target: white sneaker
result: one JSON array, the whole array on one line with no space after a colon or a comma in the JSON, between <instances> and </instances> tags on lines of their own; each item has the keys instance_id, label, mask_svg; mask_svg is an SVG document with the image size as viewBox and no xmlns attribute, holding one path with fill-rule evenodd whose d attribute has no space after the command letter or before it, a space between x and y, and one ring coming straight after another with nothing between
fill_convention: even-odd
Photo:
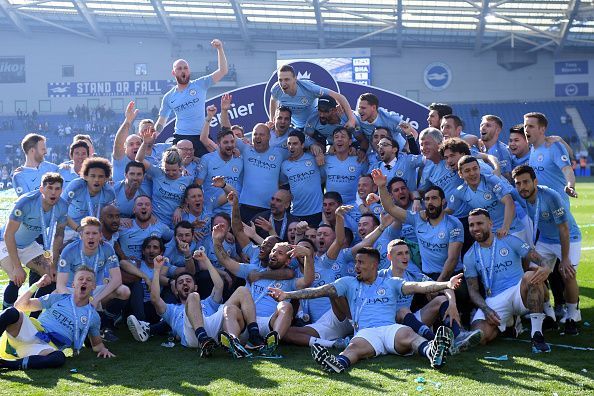
<instances>
[{"instance_id":1,"label":"white sneaker","mask_svg":"<svg viewBox=\"0 0 594 396\"><path fill-rule=\"evenodd\" d=\"M133 315L129 315L127 319L127 323L128 327L131 332L134 339L139 342L146 342L149 338L149 332L150 328L148 322L140 321Z\"/></svg>"}]
</instances>

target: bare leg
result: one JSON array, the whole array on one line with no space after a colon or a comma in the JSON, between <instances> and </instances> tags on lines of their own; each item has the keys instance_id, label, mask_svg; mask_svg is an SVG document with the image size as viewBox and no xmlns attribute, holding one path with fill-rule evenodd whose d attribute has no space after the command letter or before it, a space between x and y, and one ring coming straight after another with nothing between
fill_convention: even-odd
<instances>
[{"instance_id":1,"label":"bare leg","mask_svg":"<svg viewBox=\"0 0 594 396\"><path fill-rule=\"evenodd\" d=\"M301 346L309 346L310 340L312 337L319 338L319 333L314 329L305 325L304 327L290 327L287 332L283 339L284 342Z\"/></svg>"},{"instance_id":2,"label":"bare leg","mask_svg":"<svg viewBox=\"0 0 594 396\"><path fill-rule=\"evenodd\" d=\"M293 308L291 304L285 301L278 303L276 311L271 318L270 323L271 328L279 334L279 338L283 338L287 332L291 324L293 317Z\"/></svg>"},{"instance_id":3,"label":"bare leg","mask_svg":"<svg viewBox=\"0 0 594 396\"><path fill-rule=\"evenodd\" d=\"M472 323L472 331L477 329L481 330L483 334L481 340L481 344L484 345L492 341L496 338L499 333L498 326L490 324L485 320L479 320Z\"/></svg>"},{"instance_id":4,"label":"bare leg","mask_svg":"<svg viewBox=\"0 0 594 396\"><path fill-rule=\"evenodd\" d=\"M191 324L194 331L201 327L204 327L204 320L201 307L200 300L200 296L197 292L192 292L188 297L186 301L185 312Z\"/></svg>"},{"instance_id":5,"label":"bare leg","mask_svg":"<svg viewBox=\"0 0 594 396\"><path fill-rule=\"evenodd\" d=\"M245 324L242 312L237 306L233 305L229 305L225 304L223 313L224 319L223 327L226 332L237 337L241 334L242 330L245 326Z\"/></svg>"},{"instance_id":6,"label":"bare leg","mask_svg":"<svg viewBox=\"0 0 594 396\"><path fill-rule=\"evenodd\" d=\"M360 360L370 358L375 356L375 351L372 345L367 341L363 338L359 337L354 337L351 341L345 350L339 354L348 358L351 364L354 364Z\"/></svg>"}]
</instances>

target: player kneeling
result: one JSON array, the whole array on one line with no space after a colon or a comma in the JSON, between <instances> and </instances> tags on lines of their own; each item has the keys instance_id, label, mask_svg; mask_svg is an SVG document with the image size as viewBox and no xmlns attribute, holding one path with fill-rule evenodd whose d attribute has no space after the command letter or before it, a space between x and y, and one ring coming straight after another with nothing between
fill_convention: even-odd
<instances>
[{"instance_id":1,"label":"player kneeling","mask_svg":"<svg viewBox=\"0 0 594 396\"><path fill-rule=\"evenodd\" d=\"M312 347L312 357L326 371L339 373L344 371L359 360L386 354L410 355L416 351L421 355L427 357L431 363L431 367L439 368L444 365L446 355L450 348L453 337L452 331L444 326L438 328L434 341L428 341L414 332L410 327L395 323L398 301L403 295L417 293L425 294L438 292L447 289L455 289L460 285L462 274L456 275L447 282L407 282L400 278L378 277L379 252L375 249L363 248L356 254L355 265L356 277L343 277L330 284L315 288L310 288L297 291L285 292L279 289L270 288L270 295L278 301L289 299L303 299L344 296L348 301L355 334L346 349L337 356L332 355L326 348L314 343Z\"/></svg>"},{"instance_id":2,"label":"player kneeling","mask_svg":"<svg viewBox=\"0 0 594 396\"><path fill-rule=\"evenodd\" d=\"M54 294L46 295L38 299L30 297L39 289L51 284L51 277L46 274L15 301L15 308L9 308L0 313L0 332L15 351L15 360L0 359L0 368L17 369L30 369L53 368L61 366L65 363L65 356L62 350L66 348L73 348L77 354L82 347L85 339L89 334L93 351L97 352L97 356L107 358L115 356L104 345L100 336L100 320L99 316L89 301L90 297L96 286L94 271L88 267L82 266L76 270L73 285L73 294ZM39 318L39 327L27 316L22 312L32 312L43 310Z\"/></svg>"}]
</instances>

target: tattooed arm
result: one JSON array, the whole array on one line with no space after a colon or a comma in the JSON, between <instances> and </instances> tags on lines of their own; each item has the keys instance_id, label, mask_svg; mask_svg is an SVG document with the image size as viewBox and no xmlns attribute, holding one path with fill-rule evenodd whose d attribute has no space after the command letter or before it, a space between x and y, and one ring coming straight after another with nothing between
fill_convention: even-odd
<instances>
[{"instance_id":1,"label":"tattooed arm","mask_svg":"<svg viewBox=\"0 0 594 396\"><path fill-rule=\"evenodd\" d=\"M335 286L332 284L328 284L315 288L308 288L290 292L285 292L279 289L275 288L269 288L269 295L277 301L283 301L289 299L312 299L322 297L337 297L337 292Z\"/></svg>"},{"instance_id":2,"label":"tattooed arm","mask_svg":"<svg viewBox=\"0 0 594 396\"><path fill-rule=\"evenodd\" d=\"M439 292L443 290L450 289L456 289L460 285L463 274L459 274L454 276L447 282L434 282L430 281L424 282L405 282L402 286L402 293L406 295L413 294L429 294Z\"/></svg>"},{"instance_id":3,"label":"tattooed arm","mask_svg":"<svg viewBox=\"0 0 594 396\"><path fill-rule=\"evenodd\" d=\"M500 319L498 315L494 310L489 307L483 297L480 293L479 288L478 277L467 277L466 280L468 288L469 295L471 300L478 308L482 310L485 316L485 320L490 323L489 324L497 326L500 324Z\"/></svg>"}]
</instances>

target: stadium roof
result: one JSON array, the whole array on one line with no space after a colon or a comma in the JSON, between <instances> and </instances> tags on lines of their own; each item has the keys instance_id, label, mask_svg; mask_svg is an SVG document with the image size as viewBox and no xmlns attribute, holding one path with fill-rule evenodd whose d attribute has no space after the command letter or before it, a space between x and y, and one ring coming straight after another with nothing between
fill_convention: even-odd
<instances>
[{"instance_id":1,"label":"stadium roof","mask_svg":"<svg viewBox=\"0 0 594 396\"><path fill-rule=\"evenodd\" d=\"M62 0L56 1L0 0L0 30L17 30L24 34L34 32L63 31L104 41L113 36L167 37L173 42L180 39L218 37L228 40L243 40L247 48L258 42L277 41L314 44L321 48L331 48L348 46L384 46L394 48L398 54L403 47L460 48L474 49L478 53L496 47L520 48L530 52L544 50L558 53L563 50L591 51L594 46L594 0L521 0L517 1L495 0L428 1L424 0L212 0Z\"/></svg>"}]
</instances>

